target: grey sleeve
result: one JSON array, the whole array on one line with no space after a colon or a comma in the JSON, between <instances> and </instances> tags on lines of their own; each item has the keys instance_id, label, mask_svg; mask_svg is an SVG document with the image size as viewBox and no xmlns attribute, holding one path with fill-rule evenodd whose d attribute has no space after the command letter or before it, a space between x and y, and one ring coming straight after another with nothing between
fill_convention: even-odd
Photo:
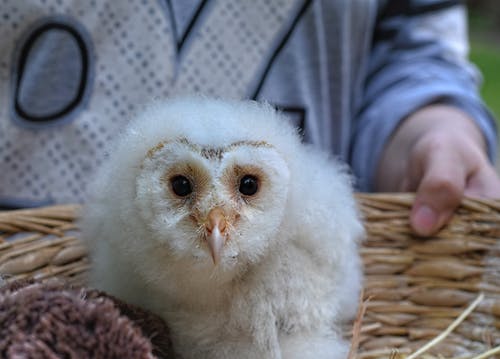
<instances>
[{"instance_id":1,"label":"grey sleeve","mask_svg":"<svg viewBox=\"0 0 500 359\"><path fill-rule=\"evenodd\" d=\"M350 162L359 180L358 186L361 191L374 191L374 175L385 144L402 119L423 106L433 103L451 104L463 110L473 118L484 134L488 147L488 155L493 162L496 152L496 126L493 118L482 102L478 93L478 87L480 76L475 67L467 61L468 49L466 10L458 1L410 1L395 0L389 2L382 11L377 23L361 107L356 115Z\"/></svg>"}]
</instances>

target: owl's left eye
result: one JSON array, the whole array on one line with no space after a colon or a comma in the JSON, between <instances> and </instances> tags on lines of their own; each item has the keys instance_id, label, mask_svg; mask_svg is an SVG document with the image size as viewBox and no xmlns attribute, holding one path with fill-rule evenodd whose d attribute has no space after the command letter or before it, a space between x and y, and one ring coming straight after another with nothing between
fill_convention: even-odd
<instances>
[{"instance_id":1,"label":"owl's left eye","mask_svg":"<svg viewBox=\"0 0 500 359\"><path fill-rule=\"evenodd\" d=\"M241 178L239 188L239 192L243 194L243 195L250 196L254 195L258 190L259 185L257 177L250 175L246 175Z\"/></svg>"},{"instance_id":2,"label":"owl's left eye","mask_svg":"<svg viewBox=\"0 0 500 359\"><path fill-rule=\"evenodd\" d=\"M170 180L171 182L172 189L175 194L181 197L184 197L192 193L192 186L190 182L186 177L179 175L174 177Z\"/></svg>"}]
</instances>

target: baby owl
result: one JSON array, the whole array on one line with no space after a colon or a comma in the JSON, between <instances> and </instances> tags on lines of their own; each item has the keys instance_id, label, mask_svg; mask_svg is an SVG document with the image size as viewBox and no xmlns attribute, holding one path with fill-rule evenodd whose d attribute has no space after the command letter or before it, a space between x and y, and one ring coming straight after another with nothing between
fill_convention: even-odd
<instances>
[{"instance_id":1,"label":"baby owl","mask_svg":"<svg viewBox=\"0 0 500 359\"><path fill-rule=\"evenodd\" d=\"M149 309L163 317L170 328L175 351L180 358L340 358L346 358L348 344L341 338L339 325L355 313L361 282L361 265L357 250L363 231L346 170L327 155L301 143L299 135L285 117L268 105L247 101L228 101L199 98L158 101L136 118L117 143L106 165L96 176L82 223L83 234L90 247L93 263L91 284L129 302Z\"/></svg>"}]
</instances>

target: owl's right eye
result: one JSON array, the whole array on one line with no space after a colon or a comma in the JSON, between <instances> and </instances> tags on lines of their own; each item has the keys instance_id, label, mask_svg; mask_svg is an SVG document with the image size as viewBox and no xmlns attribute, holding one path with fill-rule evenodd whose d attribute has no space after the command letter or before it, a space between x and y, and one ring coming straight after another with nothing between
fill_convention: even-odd
<instances>
[{"instance_id":1,"label":"owl's right eye","mask_svg":"<svg viewBox=\"0 0 500 359\"><path fill-rule=\"evenodd\" d=\"M177 195L181 197L184 197L192 193L192 186L190 182L186 177L179 175L174 177L170 180L173 192Z\"/></svg>"}]
</instances>

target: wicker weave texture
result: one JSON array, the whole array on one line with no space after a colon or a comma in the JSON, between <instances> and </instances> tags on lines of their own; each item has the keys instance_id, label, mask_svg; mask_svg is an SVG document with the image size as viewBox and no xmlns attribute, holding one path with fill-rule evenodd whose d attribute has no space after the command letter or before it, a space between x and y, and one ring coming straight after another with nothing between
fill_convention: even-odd
<instances>
[{"instance_id":1,"label":"wicker weave texture","mask_svg":"<svg viewBox=\"0 0 500 359\"><path fill-rule=\"evenodd\" d=\"M465 199L449 225L432 238L425 239L415 237L410 230L408 216L414 197L408 194L358 194L357 198L364 216L368 237L361 250L365 266L365 299L368 299L362 325L358 358L389 358L395 349L402 354L413 352L445 329L481 291L486 297L474 312L445 340L430 351L434 356L459 357L482 352L500 343L500 201L492 201ZM72 283L84 283L89 264L84 246L79 242L75 222L80 207L67 205L0 213L0 274L8 281L31 276L41 280L55 276L67 278Z\"/></svg>"},{"instance_id":2,"label":"wicker weave texture","mask_svg":"<svg viewBox=\"0 0 500 359\"><path fill-rule=\"evenodd\" d=\"M75 222L79 207L72 205L62 205L35 209L0 212L0 274L4 280L8 281L30 277L42 280L55 276L65 278L76 284L84 283L89 264L85 247L77 238L78 234Z\"/></svg>"}]
</instances>

